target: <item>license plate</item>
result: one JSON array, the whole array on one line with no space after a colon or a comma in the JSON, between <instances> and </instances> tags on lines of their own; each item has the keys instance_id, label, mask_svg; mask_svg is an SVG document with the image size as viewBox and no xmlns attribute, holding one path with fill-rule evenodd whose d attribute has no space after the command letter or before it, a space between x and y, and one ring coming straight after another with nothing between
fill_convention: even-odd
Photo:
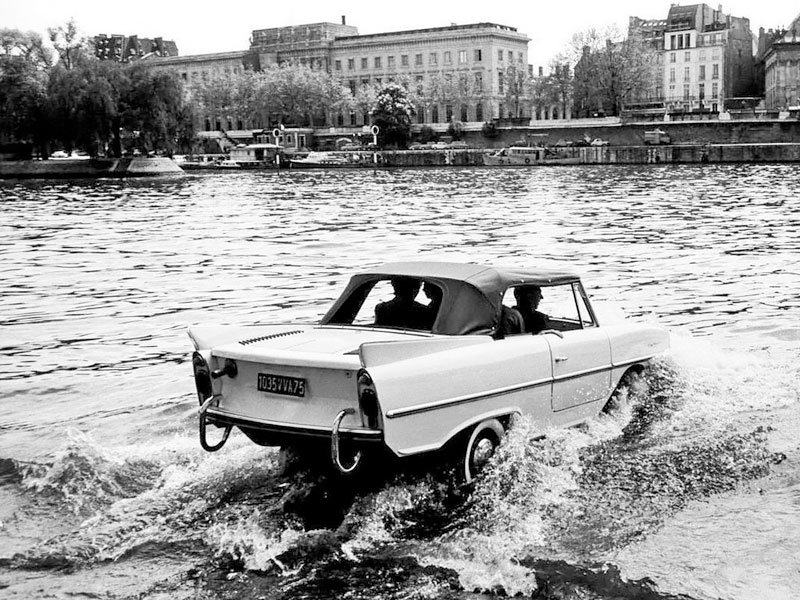
<instances>
[{"instance_id":1,"label":"license plate","mask_svg":"<svg viewBox=\"0 0 800 600\"><path fill-rule=\"evenodd\" d=\"M305 379L273 374L259 373L257 380L257 390L275 394L299 397L305 397L306 381Z\"/></svg>"}]
</instances>

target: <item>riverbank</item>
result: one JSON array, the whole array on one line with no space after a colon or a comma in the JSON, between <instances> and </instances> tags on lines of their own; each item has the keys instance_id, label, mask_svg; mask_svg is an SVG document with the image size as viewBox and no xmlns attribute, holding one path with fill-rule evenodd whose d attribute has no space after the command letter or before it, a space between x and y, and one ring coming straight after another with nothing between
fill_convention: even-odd
<instances>
[{"instance_id":1,"label":"riverbank","mask_svg":"<svg viewBox=\"0 0 800 600\"><path fill-rule=\"evenodd\" d=\"M66 179L90 177L132 177L174 175L184 175L183 171L173 160L163 157L146 158L141 156L133 158L109 159L57 159L30 161L0 161L0 178L51 178Z\"/></svg>"},{"instance_id":2,"label":"riverbank","mask_svg":"<svg viewBox=\"0 0 800 600\"><path fill-rule=\"evenodd\" d=\"M564 152L575 158L578 165L614 164L761 163L800 162L800 143L761 143L757 144L685 144L650 146L643 145L629 146L589 146L564 148ZM387 151L377 152L378 162L373 161L370 154L364 162L364 166L393 167L459 166L486 166L485 157L496 149L444 149ZM529 166L539 166L545 164L534 161Z\"/></svg>"}]
</instances>

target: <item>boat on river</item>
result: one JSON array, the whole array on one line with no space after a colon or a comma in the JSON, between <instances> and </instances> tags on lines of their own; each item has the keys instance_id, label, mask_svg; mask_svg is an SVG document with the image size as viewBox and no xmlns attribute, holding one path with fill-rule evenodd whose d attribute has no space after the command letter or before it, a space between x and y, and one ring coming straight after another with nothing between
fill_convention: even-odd
<instances>
[{"instance_id":1,"label":"boat on river","mask_svg":"<svg viewBox=\"0 0 800 600\"><path fill-rule=\"evenodd\" d=\"M484 163L489 166L526 166L549 165L567 165L580 164L581 160L578 148L572 147L525 146L510 146L484 156Z\"/></svg>"},{"instance_id":2,"label":"boat on river","mask_svg":"<svg viewBox=\"0 0 800 600\"><path fill-rule=\"evenodd\" d=\"M290 161L290 168L338 168L359 167L364 166L365 161L360 154L353 153L321 152L309 152L306 157L292 158Z\"/></svg>"}]
</instances>

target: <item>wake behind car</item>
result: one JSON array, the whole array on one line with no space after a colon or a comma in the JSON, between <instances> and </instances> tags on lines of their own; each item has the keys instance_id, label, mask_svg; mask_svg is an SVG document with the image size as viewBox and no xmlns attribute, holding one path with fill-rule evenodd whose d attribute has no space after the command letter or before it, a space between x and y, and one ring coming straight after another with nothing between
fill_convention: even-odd
<instances>
[{"instance_id":1,"label":"wake behind car","mask_svg":"<svg viewBox=\"0 0 800 600\"><path fill-rule=\"evenodd\" d=\"M208 451L220 450L234 426L259 445L321 448L313 442L322 440L334 466L343 473L356 469L364 453L386 451L402 458L447 448L457 448L464 480L471 481L493 453L514 415L530 415L544 432L547 428L571 426L593 418L604 408L623 378L669 348L668 334L660 328L641 324L600 324L578 275L557 271L505 269L471 264L436 262L390 263L356 274L319 323L232 327L192 327L188 332L196 350L192 360L200 407L200 444ZM225 429L220 440L212 445L207 438L208 424Z\"/></svg>"}]
</instances>

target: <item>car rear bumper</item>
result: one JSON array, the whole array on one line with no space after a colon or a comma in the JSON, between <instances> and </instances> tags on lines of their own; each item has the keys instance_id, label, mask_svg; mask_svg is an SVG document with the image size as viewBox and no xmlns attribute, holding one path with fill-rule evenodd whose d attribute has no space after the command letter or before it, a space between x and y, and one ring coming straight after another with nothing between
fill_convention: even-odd
<instances>
[{"instance_id":1,"label":"car rear bumper","mask_svg":"<svg viewBox=\"0 0 800 600\"><path fill-rule=\"evenodd\" d=\"M332 427L299 425L284 422L253 420L209 410L207 414L208 423L223 427L231 425L237 427L256 443L267 446L280 445L287 445L303 441L317 440L321 441L325 440L330 441L332 433ZM383 431L363 428L341 428L338 433L340 438L344 441L360 445L383 444Z\"/></svg>"}]
</instances>

